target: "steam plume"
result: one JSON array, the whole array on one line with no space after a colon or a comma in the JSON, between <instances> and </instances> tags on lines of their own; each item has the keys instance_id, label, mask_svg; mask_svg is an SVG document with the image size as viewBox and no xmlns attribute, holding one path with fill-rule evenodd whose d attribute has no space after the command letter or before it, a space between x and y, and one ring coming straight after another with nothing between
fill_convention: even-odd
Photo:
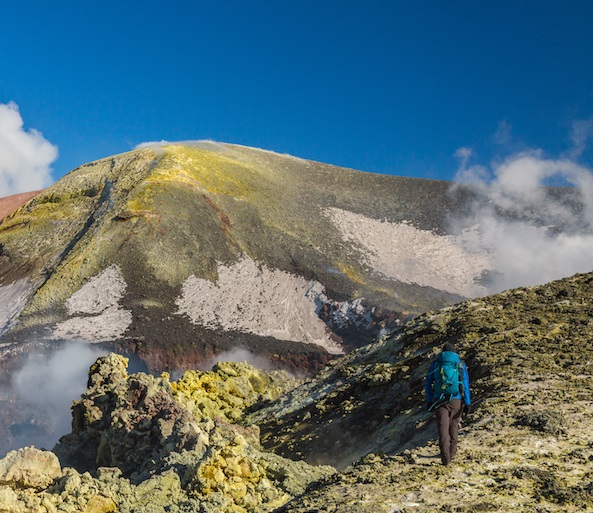
<instances>
[{"instance_id":1,"label":"steam plume","mask_svg":"<svg viewBox=\"0 0 593 513\"><path fill-rule=\"evenodd\" d=\"M247 350L242 348L234 348L234 349L220 353L216 357L209 361L204 363L201 370L210 370L217 362L245 362L260 370L269 371L275 368L271 362L266 358L262 356L254 354Z\"/></svg>"},{"instance_id":2,"label":"steam plume","mask_svg":"<svg viewBox=\"0 0 593 513\"><path fill-rule=\"evenodd\" d=\"M88 370L92 363L105 352L82 342L69 344L49 355L34 354L30 356L25 364L13 377L12 386L21 402L27 422L12 428L16 446L34 445L51 449L61 436L70 432L71 415L69 409L73 401L78 399L86 389Z\"/></svg>"},{"instance_id":3,"label":"steam plume","mask_svg":"<svg viewBox=\"0 0 593 513\"><path fill-rule=\"evenodd\" d=\"M588 141L593 135L593 117L585 120L577 120L573 122L570 140L571 138L572 147L568 150L567 155L571 160L576 160L582 155L586 148Z\"/></svg>"},{"instance_id":4,"label":"steam plume","mask_svg":"<svg viewBox=\"0 0 593 513\"><path fill-rule=\"evenodd\" d=\"M503 162L489 168L482 166L467 166L472 152L464 147L457 154L461 161L456 187L467 186L476 194L469 216L453 220L454 227L461 232L474 232L474 243L489 254L493 273L489 287L491 293L514 287L539 284L581 272L590 272L593 268L593 171L567 158L555 160L543 158L540 152L528 152L517 154ZM551 183L563 183L564 187L545 187Z\"/></svg>"}]
</instances>

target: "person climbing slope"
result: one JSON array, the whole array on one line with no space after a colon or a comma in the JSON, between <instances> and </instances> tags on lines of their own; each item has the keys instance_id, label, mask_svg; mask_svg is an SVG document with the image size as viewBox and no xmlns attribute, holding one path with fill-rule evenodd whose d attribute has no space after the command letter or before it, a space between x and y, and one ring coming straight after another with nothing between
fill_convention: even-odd
<instances>
[{"instance_id":1,"label":"person climbing slope","mask_svg":"<svg viewBox=\"0 0 593 513\"><path fill-rule=\"evenodd\" d=\"M471 408L471 398L469 384L469 377L466 364L462 362L456 351L455 345L451 342L447 342L438 356L431 364L425 382L425 389L427 409L436 413L441 460L444 465L448 465L454 458L457 452L459 423L463 412L469 413Z\"/></svg>"}]
</instances>

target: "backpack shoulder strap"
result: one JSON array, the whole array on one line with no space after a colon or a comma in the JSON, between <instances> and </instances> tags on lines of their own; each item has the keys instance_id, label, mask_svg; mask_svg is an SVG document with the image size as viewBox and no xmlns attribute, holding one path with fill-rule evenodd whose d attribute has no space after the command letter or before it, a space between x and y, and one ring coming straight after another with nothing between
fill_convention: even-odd
<instances>
[{"instance_id":1,"label":"backpack shoulder strap","mask_svg":"<svg viewBox=\"0 0 593 513\"><path fill-rule=\"evenodd\" d=\"M430 365L428 375L435 374L439 369L441 361L441 356L440 354L435 358L433 359Z\"/></svg>"}]
</instances>

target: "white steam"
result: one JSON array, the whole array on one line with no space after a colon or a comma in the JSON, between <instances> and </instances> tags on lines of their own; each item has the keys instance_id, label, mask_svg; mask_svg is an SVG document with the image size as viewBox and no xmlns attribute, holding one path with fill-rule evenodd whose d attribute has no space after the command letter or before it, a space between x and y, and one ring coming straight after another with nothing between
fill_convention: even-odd
<instances>
[{"instance_id":1,"label":"white steam","mask_svg":"<svg viewBox=\"0 0 593 513\"><path fill-rule=\"evenodd\" d=\"M13 101L6 104L0 104L0 197L31 191L44 188L52 183L50 164L58 157L58 148L46 140L40 132L34 129L27 131L23 129L23 121L17 105Z\"/></svg>"},{"instance_id":2,"label":"white steam","mask_svg":"<svg viewBox=\"0 0 593 513\"><path fill-rule=\"evenodd\" d=\"M252 353L246 349L236 348L235 349L223 352L219 354L212 360L208 362L204 365L204 370L211 370L212 367L219 362L236 362L238 363L245 362L261 370L267 371L274 370L275 368L271 361L263 356Z\"/></svg>"},{"instance_id":3,"label":"white steam","mask_svg":"<svg viewBox=\"0 0 593 513\"><path fill-rule=\"evenodd\" d=\"M588 141L593 137L593 117L585 120L577 120L573 122L570 139L571 139L572 146L566 154L569 159L574 160L578 159L586 149Z\"/></svg>"},{"instance_id":4,"label":"white steam","mask_svg":"<svg viewBox=\"0 0 593 513\"><path fill-rule=\"evenodd\" d=\"M471 229L476 235L473 250L486 250L490 256L492 275L488 288L491 293L514 287L541 284L580 272L590 272L593 268L593 171L566 158L555 160L542 158L540 151L517 154L490 169L482 166L467 166L472 152L465 147L456 152L462 163L456 180L475 192L476 199L468 216L453 221L454 229L459 231ZM582 152L581 140L582 135L574 137L575 151ZM565 187L552 190L545 185L552 183L564 183Z\"/></svg>"},{"instance_id":5,"label":"white steam","mask_svg":"<svg viewBox=\"0 0 593 513\"><path fill-rule=\"evenodd\" d=\"M35 354L30 355L25 364L12 378L12 387L22 405L21 409L25 422L17 426L13 426L13 436L17 446L34 445L51 449L61 436L70 432L71 418L70 407L74 400L78 400L86 388L89 367L98 357L107 353L85 343L70 343L49 355Z\"/></svg>"},{"instance_id":6,"label":"white steam","mask_svg":"<svg viewBox=\"0 0 593 513\"><path fill-rule=\"evenodd\" d=\"M224 144L218 142L210 139L201 139L199 140L173 141L162 140L160 141L149 141L138 144L134 148L135 150L148 148L157 151L159 151L168 146L186 146L207 149L220 149L224 148Z\"/></svg>"}]
</instances>

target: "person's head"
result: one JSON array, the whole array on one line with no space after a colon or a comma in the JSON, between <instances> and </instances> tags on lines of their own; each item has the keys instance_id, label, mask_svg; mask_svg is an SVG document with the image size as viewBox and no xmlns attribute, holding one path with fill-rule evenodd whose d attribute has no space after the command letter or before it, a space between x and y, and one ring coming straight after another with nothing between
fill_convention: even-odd
<instances>
[{"instance_id":1,"label":"person's head","mask_svg":"<svg viewBox=\"0 0 593 513\"><path fill-rule=\"evenodd\" d=\"M444 352L448 351L449 352L456 352L456 350L455 346L453 342L446 342L443 346L442 351Z\"/></svg>"}]
</instances>

